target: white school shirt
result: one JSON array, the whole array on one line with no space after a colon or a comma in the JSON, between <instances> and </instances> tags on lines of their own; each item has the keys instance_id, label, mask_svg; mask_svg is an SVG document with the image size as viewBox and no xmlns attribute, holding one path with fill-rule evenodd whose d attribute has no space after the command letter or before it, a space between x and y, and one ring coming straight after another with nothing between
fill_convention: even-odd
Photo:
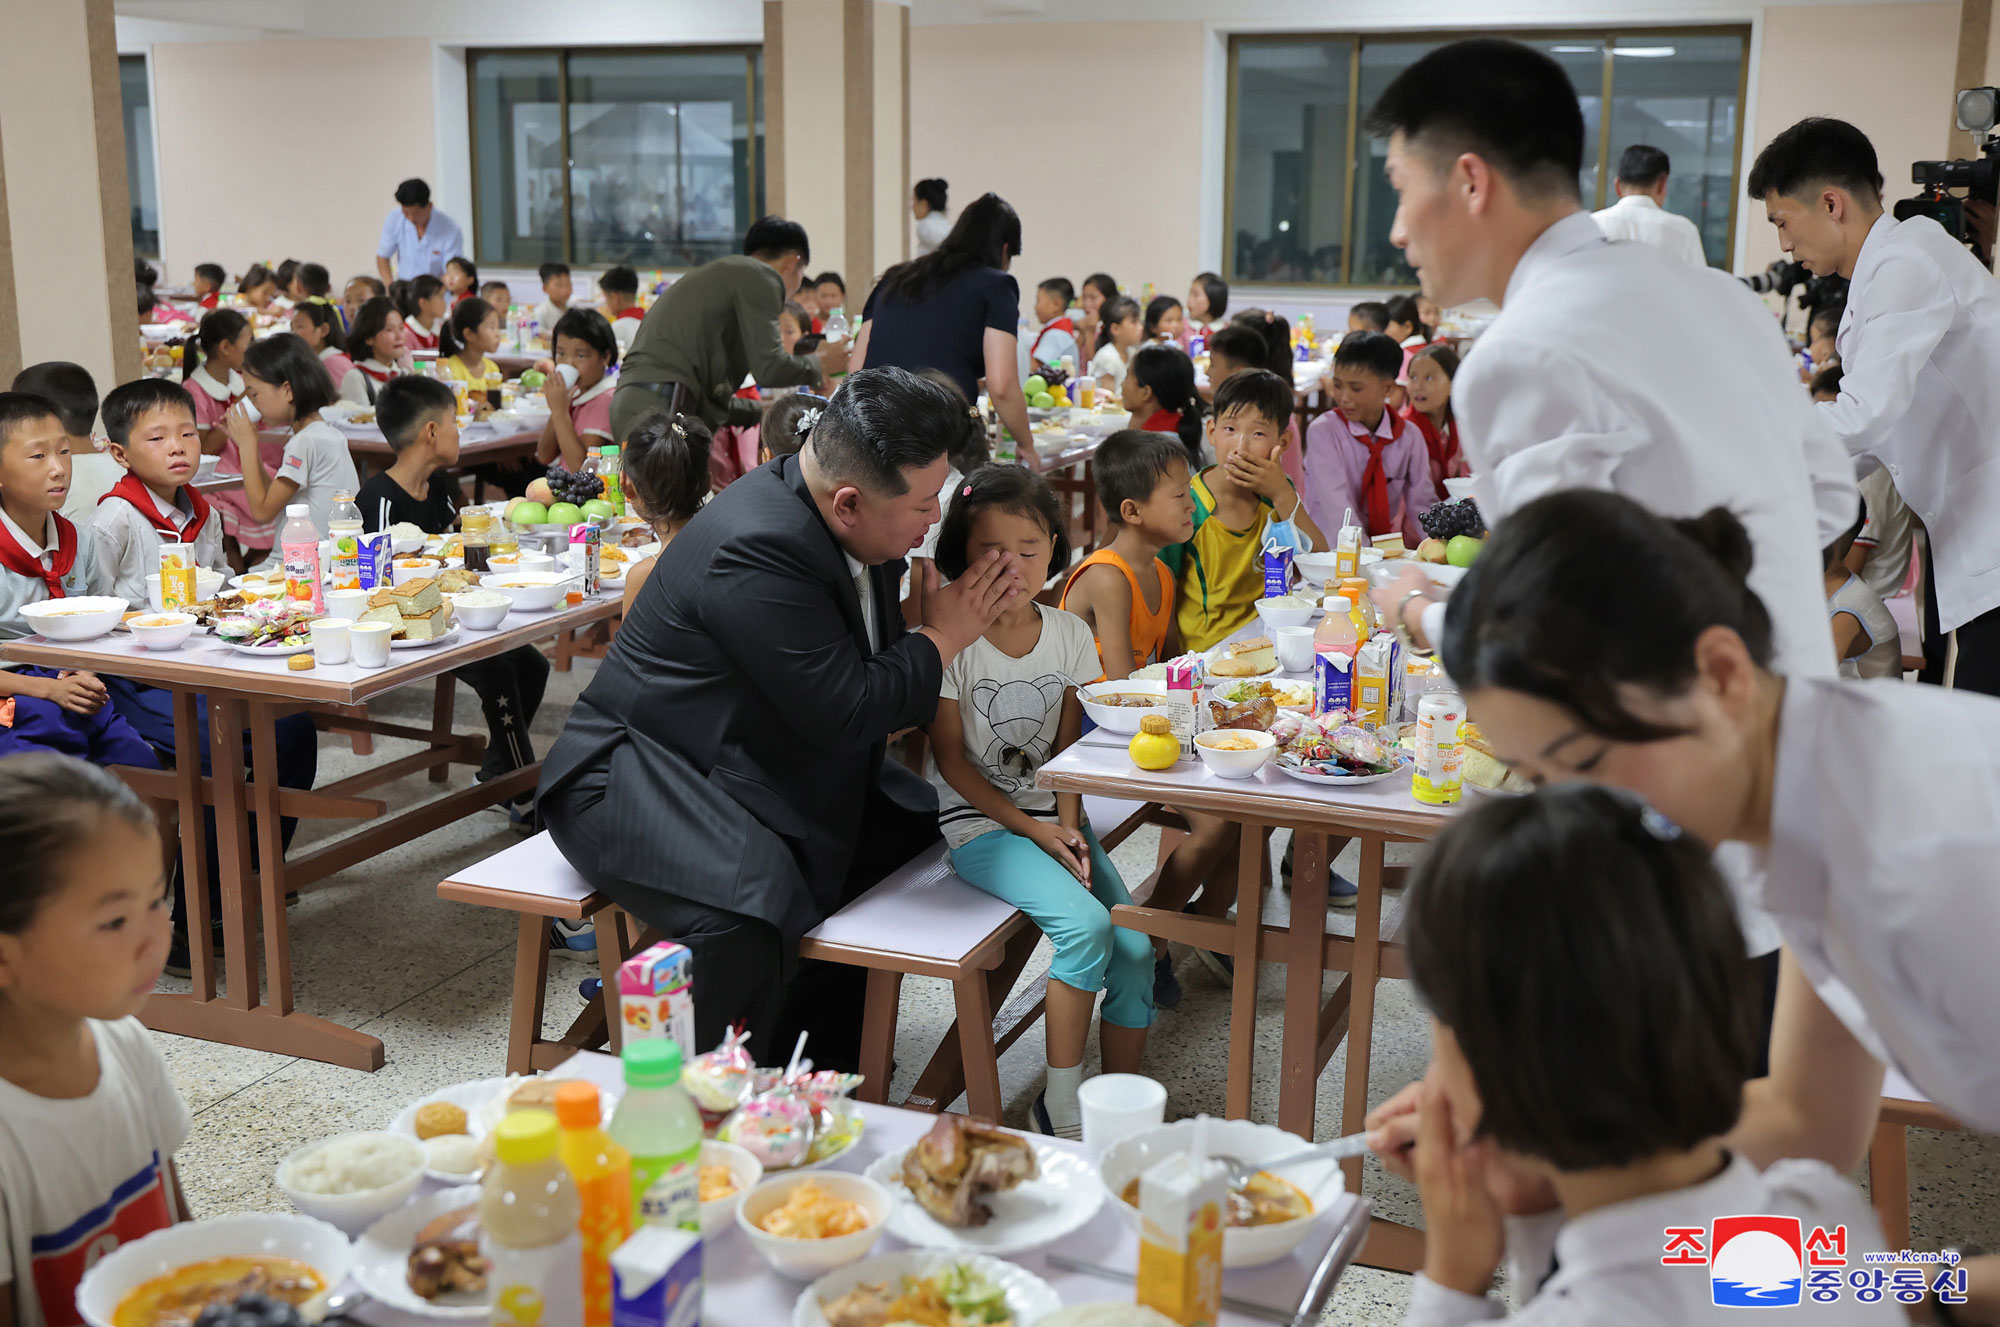
<instances>
[{"instance_id":1,"label":"white school shirt","mask_svg":"<svg viewBox=\"0 0 2000 1327\"><path fill-rule=\"evenodd\" d=\"M0 567L0 641L16 640L33 633L33 629L18 613L22 607L50 599L47 588L41 578L24 576ZM77 526L77 554L69 573L61 580L67 598L107 593L96 565L94 531L89 527ZM45 567L53 569L57 539L52 517L39 537L32 537L0 509L0 523L29 556L39 559ZM15 669L26 665L0 660L0 669Z\"/></svg>"},{"instance_id":2,"label":"white school shirt","mask_svg":"<svg viewBox=\"0 0 2000 1327\"><path fill-rule=\"evenodd\" d=\"M1630 194L1620 198L1611 206L1593 213L1593 218L1607 240L1636 242L1650 245L1676 260L1697 267L1708 267L1699 231L1692 220L1662 208L1647 194Z\"/></svg>"},{"instance_id":3,"label":"white school shirt","mask_svg":"<svg viewBox=\"0 0 2000 1327\"><path fill-rule=\"evenodd\" d=\"M300 486L290 502L308 504L312 521L323 538L330 529L330 518L337 491L358 492L360 483L345 435L324 420L317 419L288 438L275 478L287 479ZM285 518L281 511L276 522L281 534ZM274 547L274 555L282 551Z\"/></svg>"},{"instance_id":4,"label":"white school shirt","mask_svg":"<svg viewBox=\"0 0 2000 1327\"><path fill-rule=\"evenodd\" d=\"M545 300L533 310L533 315L539 326L541 337L548 342L551 352L554 348L553 333L554 326L568 309L556 307L552 300Z\"/></svg>"},{"instance_id":5,"label":"white school shirt","mask_svg":"<svg viewBox=\"0 0 2000 1327\"><path fill-rule=\"evenodd\" d=\"M2000 965L1994 962L1994 939L2000 936L2000 889L1995 888L1995 862L2000 860L2000 700L1965 691L1883 680L1866 682L1789 678L1782 706L1771 805L1761 902L1778 924L1785 943L1826 1004L1877 1058L1910 1080L1941 1108L1975 1130L2000 1131Z\"/></svg>"},{"instance_id":6,"label":"white school shirt","mask_svg":"<svg viewBox=\"0 0 2000 1327\"><path fill-rule=\"evenodd\" d=\"M949 217L934 209L924 217L914 220L915 237L914 256L921 257L935 251L949 235L953 224Z\"/></svg>"},{"instance_id":7,"label":"white school shirt","mask_svg":"<svg viewBox=\"0 0 2000 1327\"><path fill-rule=\"evenodd\" d=\"M1900 629L1893 614L1862 577L1849 573L1842 585L1828 597L1827 606L1830 619L1846 613L1860 624L1861 638L1867 646L1863 653L1839 660L1838 669L1840 677L1856 680L1867 678L1900 678L1902 674Z\"/></svg>"},{"instance_id":8,"label":"white school shirt","mask_svg":"<svg viewBox=\"0 0 2000 1327\"><path fill-rule=\"evenodd\" d=\"M1128 370L1126 359L1114 345L1106 344L1097 349L1088 369L1094 378L1108 377L1113 379L1109 390L1114 393L1121 392L1124 379Z\"/></svg>"},{"instance_id":9,"label":"white school shirt","mask_svg":"<svg viewBox=\"0 0 2000 1327\"><path fill-rule=\"evenodd\" d=\"M98 580L104 593L125 598L133 610L148 608L152 601L145 578L159 574L159 547L172 542L165 533L152 525L133 503L118 496L102 503L93 526ZM224 549L221 510L211 507L209 518L191 546L197 567L227 573L228 565ZM192 518L192 509L162 503L149 487L143 498L183 532Z\"/></svg>"},{"instance_id":10,"label":"white school shirt","mask_svg":"<svg viewBox=\"0 0 2000 1327\"><path fill-rule=\"evenodd\" d=\"M1854 543L1866 551L1861 576L1884 601L1899 595L1908 579L1916 523L1886 468L1878 467L1861 476L1857 484L1867 507L1867 517Z\"/></svg>"},{"instance_id":11,"label":"white school shirt","mask_svg":"<svg viewBox=\"0 0 2000 1327\"><path fill-rule=\"evenodd\" d=\"M2000 606L2000 373L2000 282L1932 219L1921 217L1899 222L1885 213L1869 230L1857 259L1836 341L1843 372L1839 397L1816 407L1850 453L1876 457L1929 533L1941 627L1945 632Z\"/></svg>"},{"instance_id":12,"label":"white school shirt","mask_svg":"<svg viewBox=\"0 0 2000 1327\"><path fill-rule=\"evenodd\" d=\"M123 477L126 472L111 456L102 452L73 452L70 487L61 514L80 528L95 522L97 504Z\"/></svg>"},{"instance_id":13,"label":"white school shirt","mask_svg":"<svg viewBox=\"0 0 2000 1327\"><path fill-rule=\"evenodd\" d=\"M1566 1222L1559 1216L1508 1220L1508 1255L1513 1281L1525 1291L1540 1284L1518 1313L1509 1316L1500 1300L1446 1288L1418 1273L1402 1327L1449 1327L1504 1318L1527 1327L1683 1327L1696 1324L1742 1327L1741 1308L1714 1306L1710 1265L1663 1265L1667 1227L1709 1227L1718 1216L1761 1215L1799 1218L1803 1242L1819 1227L1831 1234L1846 1225L1846 1266L1861 1268L1863 1252L1882 1252L1886 1244L1874 1213L1852 1182L1817 1160L1782 1160L1759 1173L1746 1159L1734 1156L1715 1178L1693 1186L1596 1208ZM1874 1304L1858 1303L1842 1272L1841 1298L1833 1304L1814 1304L1802 1274L1801 1302L1791 1315L1813 1327L1899 1327L1908 1321L1890 1293ZM1552 1234L1556 1271L1541 1283L1548 1268ZM1704 1237L1699 1248L1711 1260L1717 1252Z\"/></svg>"}]
</instances>

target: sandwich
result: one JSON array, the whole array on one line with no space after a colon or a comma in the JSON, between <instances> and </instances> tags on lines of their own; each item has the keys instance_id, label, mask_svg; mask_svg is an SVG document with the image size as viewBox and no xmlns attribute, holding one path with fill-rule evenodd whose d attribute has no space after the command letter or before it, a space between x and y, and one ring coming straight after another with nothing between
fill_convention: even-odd
<instances>
[{"instance_id":1,"label":"sandwich","mask_svg":"<svg viewBox=\"0 0 2000 1327\"><path fill-rule=\"evenodd\" d=\"M955 1228L978 1227L990 1221L993 1212L984 1199L987 1194L1009 1190L1039 1174L1034 1153L1024 1137L953 1114L940 1115L931 1131L905 1155L901 1176L906 1187L927 1212L944 1225Z\"/></svg>"},{"instance_id":2,"label":"sandwich","mask_svg":"<svg viewBox=\"0 0 2000 1327\"><path fill-rule=\"evenodd\" d=\"M1276 670L1277 662L1273 642L1267 637L1259 636L1238 641L1226 647L1222 655L1209 663L1207 670L1210 675L1222 677L1248 677L1265 675Z\"/></svg>"}]
</instances>

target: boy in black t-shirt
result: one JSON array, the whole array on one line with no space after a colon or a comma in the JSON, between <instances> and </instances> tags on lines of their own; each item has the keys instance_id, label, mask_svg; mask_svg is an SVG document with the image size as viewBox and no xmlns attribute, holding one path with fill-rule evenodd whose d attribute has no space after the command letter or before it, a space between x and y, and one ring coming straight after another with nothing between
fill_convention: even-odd
<instances>
[{"instance_id":1,"label":"boy in black t-shirt","mask_svg":"<svg viewBox=\"0 0 2000 1327\"><path fill-rule=\"evenodd\" d=\"M445 471L458 461L459 445L453 389L436 379L408 374L389 381L377 395L376 420L397 456L391 467L365 480L356 498L367 531L381 530L399 522L413 523L430 535L448 533L457 518L457 484ZM528 730L544 693L550 665L538 649L524 645L492 658L462 665L454 673L479 695L491 736L478 778L483 782L535 761ZM520 824L531 819L532 793L522 793L509 813Z\"/></svg>"}]
</instances>

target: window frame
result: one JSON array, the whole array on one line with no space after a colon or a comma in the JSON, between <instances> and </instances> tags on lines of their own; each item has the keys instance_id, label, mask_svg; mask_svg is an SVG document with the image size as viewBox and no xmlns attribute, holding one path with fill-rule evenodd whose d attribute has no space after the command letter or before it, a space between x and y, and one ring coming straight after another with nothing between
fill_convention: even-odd
<instances>
[{"instance_id":1,"label":"window frame","mask_svg":"<svg viewBox=\"0 0 2000 1327\"><path fill-rule=\"evenodd\" d=\"M1430 43L1492 37L1528 42L1593 41L1603 45L1599 124L1595 152L1597 188L1595 200L1584 200L1585 211L1602 209L1611 186L1609 181L1616 46L1621 40L1730 37L1740 40L1735 126L1726 232L1733 239L1737 232L1753 27L1746 23L1725 24L1605 26L1558 28L1467 28L1291 31L1281 32L1247 31L1229 33L1226 66L1222 231L1222 251L1217 268L1232 285L1302 287L1328 291L1370 289L1416 290L1416 286L1355 285L1352 281L1355 246L1356 171L1363 142L1360 99L1362 51L1365 44ZM1236 273L1235 216L1239 114L1239 61L1244 45L1314 44L1348 42L1347 118L1343 167L1340 277L1334 282L1276 282Z\"/></svg>"},{"instance_id":2,"label":"window frame","mask_svg":"<svg viewBox=\"0 0 2000 1327\"><path fill-rule=\"evenodd\" d=\"M575 266L572 178L574 164L570 120L570 61L572 56L735 54L743 56L747 102L746 169L749 216L762 216L764 152L759 149L764 109L763 45L759 43L721 43L713 44L677 44L471 47L466 50L467 119L472 205L472 250L475 262L487 263L480 206L480 171L477 62L484 56L553 56L557 67L557 103L562 166L562 262ZM693 269L663 266L656 270L679 273ZM503 268L511 266L504 258L493 258L492 265Z\"/></svg>"},{"instance_id":3,"label":"window frame","mask_svg":"<svg viewBox=\"0 0 2000 1327\"><path fill-rule=\"evenodd\" d=\"M127 62L133 63L143 71L150 129L146 153L152 162L154 224L152 252L145 251L138 242L136 219L139 203L136 194L137 182L127 170L127 208L132 215L132 239L135 256L156 264L164 264L163 182L160 177L158 157L158 123L154 99L154 84L151 54L149 50L140 52L122 51L117 53L121 87L120 126L128 168L132 152L129 141L129 124L122 93L123 78Z\"/></svg>"}]
</instances>

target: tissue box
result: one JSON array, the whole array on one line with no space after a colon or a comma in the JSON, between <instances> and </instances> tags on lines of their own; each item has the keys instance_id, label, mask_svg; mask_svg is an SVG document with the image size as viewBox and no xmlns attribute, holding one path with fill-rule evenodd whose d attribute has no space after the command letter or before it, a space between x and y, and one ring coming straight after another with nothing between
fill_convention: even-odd
<instances>
[{"instance_id":1,"label":"tissue box","mask_svg":"<svg viewBox=\"0 0 2000 1327\"><path fill-rule=\"evenodd\" d=\"M695 1056L691 952L674 942L662 942L625 961L619 969L619 1005L626 1041L671 1038L679 1043L685 1065Z\"/></svg>"},{"instance_id":2,"label":"tissue box","mask_svg":"<svg viewBox=\"0 0 2000 1327\"><path fill-rule=\"evenodd\" d=\"M610 1256L614 1282L612 1327L698 1327L702 1298L700 1238L695 1233L646 1224Z\"/></svg>"}]
</instances>

